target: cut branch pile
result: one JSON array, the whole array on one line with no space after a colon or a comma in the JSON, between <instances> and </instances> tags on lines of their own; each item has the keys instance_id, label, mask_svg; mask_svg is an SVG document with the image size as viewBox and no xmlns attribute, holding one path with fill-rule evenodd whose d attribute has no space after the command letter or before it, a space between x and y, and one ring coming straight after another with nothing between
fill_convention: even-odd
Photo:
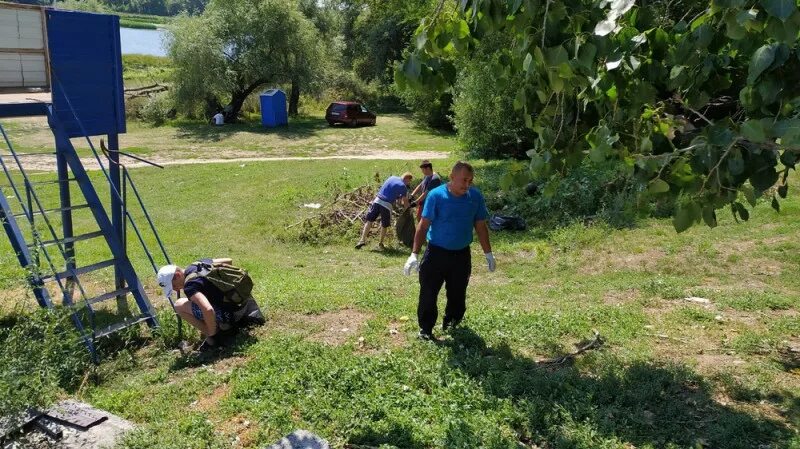
<instances>
[{"instance_id":1,"label":"cut branch pile","mask_svg":"<svg viewBox=\"0 0 800 449\"><path fill-rule=\"evenodd\" d=\"M377 188L373 185L363 185L352 190L343 192L337 192L332 200L322 205L317 214L286 226L287 229L300 226L300 241L319 243L343 236L351 229L359 229L370 204L375 197Z\"/></svg>"}]
</instances>

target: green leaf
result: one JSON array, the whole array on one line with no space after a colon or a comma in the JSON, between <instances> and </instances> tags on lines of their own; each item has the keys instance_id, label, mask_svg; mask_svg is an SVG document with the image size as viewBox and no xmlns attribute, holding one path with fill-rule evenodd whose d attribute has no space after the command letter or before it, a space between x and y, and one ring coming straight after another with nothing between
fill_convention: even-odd
<instances>
[{"instance_id":1,"label":"green leaf","mask_svg":"<svg viewBox=\"0 0 800 449\"><path fill-rule=\"evenodd\" d=\"M536 93L539 100L542 104L545 104L547 101L548 97L546 93L542 90L537 90Z\"/></svg>"},{"instance_id":2,"label":"green leaf","mask_svg":"<svg viewBox=\"0 0 800 449\"><path fill-rule=\"evenodd\" d=\"M574 77L574 73L573 73L569 64L567 63L563 63L558 66L558 76L566 80L568 80Z\"/></svg>"},{"instance_id":3,"label":"green leaf","mask_svg":"<svg viewBox=\"0 0 800 449\"><path fill-rule=\"evenodd\" d=\"M595 59L597 52L597 47L591 43L584 43L580 48L578 52L578 59L581 65L586 68L591 70L594 65Z\"/></svg>"},{"instance_id":4,"label":"green leaf","mask_svg":"<svg viewBox=\"0 0 800 449\"><path fill-rule=\"evenodd\" d=\"M648 192L652 194L656 194L669 192L670 188L669 184L665 181L661 179L657 178L650 182L648 188Z\"/></svg>"},{"instance_id":5,"label":"green leaf","mask_svg":"<svg viewBox=\"0 0 800 449\"><path fill-rule=\"evenodd\" d=\"M423 32L417 35L416 39L416 43L417 49L423 49L425 45L427 42L427 33L423 31Z\"/></svg>"},{"instance_id":6,"label":"green leaf","mask_svg":"<svg viewBox=\"0 0 800 449\"><path fill-rule=\"evenodd\" d=\"M796 11L797 7L795 0L761 0L761 4L765 9L768 14L781 20L784 21L792 15Z\"/></svg>"},{"instance_id":7,"label":"green leaf","mask_svg":"<svg viewBox=\"0 0 800 449\"><path fill-rule=\"evenodd\" d=\"M521 110L525 106L527 102L526 97L526 93L524 88L518 90L513 102L513 107L515 111Z\"/></svg>"},{"instance_id":8,"label":"green leaf","mask_svg":"<svg viewBox=\"0 0 800 449\"><path fill-rule=\"evenodd\" d=\"M747 84L752 85L755 81L772 63L774 59L777 46L776 44L772 44L768 45L765 45L757 49L754 53L749 66Z\"/></svg>"},{"instance_id":9,"label":"green leaf","mask_svg":"<svg viewBox=\"0 0 800 449\"><path fill-rule=\"evenodd\" d=\"M736 19L735 14L728 14L725 19L726 27L726 36L734 40L739 40L745 37L746 33L745 29Z\"/></svg>"},{"instance_id":10,"label":"green leaf","mask_svg":"<svg viewBox=\"0 0 800 449\"><path fill-rule=\"evenodd\" d=\"M567 63L569 61L569 57L566 51L563 46L559 45L559 46L552 47L547 49L545 59L549 67L557 67L563 63Z\"/></svg>"},{"instance_id":11,"label":"green leaf","mask_svg":"<svg viewBox=\"0 0 800 449\"><path fill-rule=\"evenodd\" d=\"M778 198L773 197L771 204L771 207L778 212L780 212L780 205L778 200L776 199Z\"/></svg>"},{"instance_id":12,"label":"green leaf","mask_svg":"<svg viewBox=\"0 0 800 449\"><path fill-rule=\"evenodd\" d=\"M599 146L591 149L589 154L591 161L596 163L600 163L604 162L606 158L606 154L603 147Z\"/></svg>"},{"instance_id":13,"label":"green leaf","mask_svg":"<svg viewBox=\"0 0 800 449\"><path fill-rule=\"evenodd\" d=\"M773 127L774 136L777 138L782 138L785 136L789 136L795 132L800 131L800 119L794 118L796 119L787 119L781 120L775 123Z\"/></svg>"},{"instance_id":14,"label":"green leaf","mask_svg":"<svg viewBox=\"0 0 800 449\"><path fill-rule=\"evenodd\" d=\"M548 72L548 78L550 82L551 87L555 93L559 93L563 91L565 86L563 79L553 72Z\"/></svg>"},{"instance_id":15,"label":"green leaf","mask_svg":"<svg viewBox=\"0 0 800 449\"><path fill-rule=\"evenodd\" d=\"M459 21L458 26L458 37L459 39L463 39L470 35L469 24L463 19Z\"/></svg>"},{"instance_id":16,"label":"green leaf","mask_svg":"<svg viewBox=\"0 0 800 449\"><path fill-rule=\"evenodd\" d=\"M798 156L794 151L790 150L784 150L780 157L780 161L785 167L790 168L795 168L796 163L798 158Z\"/></svg>"},{"instance_id":17,"label":"green leaf","mask_svg":"<svg viewBox=\"0 0 800 449\"><path fill-rule=\"evenodd\" d=\"M509 9L508 13L511 15L517 14L516 13L522 4L522 0L510 0L508 1Z\"/></svg>"},{"instance_id":18,"label":"green leaf","mask_svg":"<svg viewBox=\"0 0 800 449\"><path fill-rule=\"evenodd\" d=\"M764 165L750 176L749 180L752 186L759 192L764 192L770 188L778 181L779 175L774 167Z\"/></svg>"},{"instance_id":19,"label":"green leaf","mask_svg":"<svg viewBox=\"0 0 800 449\"><path fill-rule=\"evenodd\" d=\"M737 176L743 173L745 168L745 164L740 151L734 151L729 157L727 161L729 171L732 175Z\"/></svg>"},{"instance_id":20,"label":"green leaf","mask_svg":"<svg viewBox=\"0 0 800 449\"><path fill-rule=\"evenodd\" d=\"M740 90L739 98L740 102L744 105L747 110L757 110L760 105L760 97L758 94L757 90L750 86L746 86Z\"/></svg>"},{"instance_id":21,"label":"green leaf","mask_svg":"<svg viewBox=\"0 0 800 449\"><path fill-rule=\"evenodd\" d=\"M787 197L788 191L788 185L786 184L782 184L784 185L779 186L777 190L778 195L782 198L784 199Z\"/></svg>"},{"instance_id":22,"label":"green leaf","mask_svg":"<svg viewBox=\"0 0 800 449\"><path fill-rule=\"evenodd\" d=\"M749 219L749 212L745 207L745 206L738 202L737 201L734 205L739 217L744 221L748 221Z\"/></svg>"},{"instance_id":23,"label":"green leaf","mask_svg":"<svg viewBox=\"0 0 800 449\"><path fill-rule=\"evenodd\" d=\"M752 119L744 122L740 127L740 131L743 136L752 142L757 143L766 143L769 139L770 131L767 127L767 123L761 120L756 120Z\"/></svg>"},{"instance_id":24,"label":"green leaf","mask_svg":"<svg viewBox=\"0 0 800 449\"><path fill-rule=\"evenodd\" d=\"M670 79L675 79L679 77L685 68L685 66L676 66L671 69L670 74Z\"/></svg>"},{"instance_id":25,"label":"green leaf","mask_svg":"<svg viewBox=\"0 0 800 449\"><path fill-rule=\"evenodd\" d=\"M676 232L680 233L690 228L694 222L695 218L692 212L692 208L687 205L678 207L673 216L673 226Z\"/></svg>"},{"instance_id":26,"label":"green leaf","mask_svg":"<svg viewBox=\"0 0 800 449\"><path fill-rule=\"evenodd\" d=\"M416 54L412 54L406 61L404 65L404 72L407 77L412 80L418 81L420 76L421 70L421 66L418 58Z\"/></svg>"},{"instance_id":27,"label":"green leaf","mask_svg":"<svg viewBox=\"0 0 800 449\"><path fill-rule=\"evenodd\" d=\"M523 69L528 75L531 71L532 64L533 58L531 54L527 53L523 63Z\"/></svg>"},{"instance_id":28,"label":"green leaf","mask_svg":"<svg viewBox=\"0 0 800 449\"><path fill-rule=\"evenodd\" d=\"M642 154L648 154L652 152L653 146L651 139L647 137L643 139L642 140L640 144L640 150Z\"/></svg>"},{"instance_id":29,"label":"green leaf","mask_svg":"<svg viewBox=\"0 0 800 449\"><path fill-rule=\"evenodd\" d=\"M703 220L708 227L713 228L717 226L717 220L715 211L712 206L707 206L703 208Z\"/></svg>"},{"instance_id":30,"label":"green leaf","mask_svg":"<svg viewBox=\"0 0 800 449\"><path fill-rule=\"evenodd\" d=\"M617 100L618 96L616 85L613 85L605 92L609 99L613 102Z\"/></svg>"},{"instance_id":31,"label":"green leaf","mask_svg":"<svg viewBox=\"0 0 800 449\"><path fill-rule=\"evenodd\" d=\"M533 127L533 121L531 115L531 114L526 113L524 116L524 118L525 124L528 129L532 129Z\"/></svg>"}]
</instances>

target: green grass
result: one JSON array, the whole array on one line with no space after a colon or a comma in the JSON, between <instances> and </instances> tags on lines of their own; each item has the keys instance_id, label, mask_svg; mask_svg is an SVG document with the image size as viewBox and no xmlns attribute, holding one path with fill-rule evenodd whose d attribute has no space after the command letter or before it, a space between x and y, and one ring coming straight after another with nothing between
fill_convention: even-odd
<instances>
[{"instance_id":1,"label":"green grass","mask_svg":"<svg viewBox=\"0 0 800 449\"><path fill-rule=\"evenodd\" d=\"M120 16L120 25L124 27L135 28L140 28L155 29L169 23L172 17L142 14L126 13L115 12L115 14Z\"/></svg>"},{"instance_id":2,"label":"green grass","mask_svg":"<svg viewBox=\"0 0 800 449\"><path fill-rule=\"evenodd\" d=\"M162 57L149 55L133 54L127 54L122 56L123 64L123 77L126 88L131 88L154 84L158 83L163 84L168 82L172 71L172 65L168 57Z\"/></svg>"},{"instance_id":3,"label":"green grass","mask_svg":"<svg viewBox=\"0 0 800 449\"><path fill-rule=\"evenodd\" d=\"M457 149L454 135L429 131L416 125L407 114L383 114L378 117L378 125L353 128L341 127L330 127L321 115L292 117L288 127L264 128L257 117L244 122L215 127L207 123L194 120L176 120L164 126L156 127L133 121L127 123L127 133L120 136L120 146L122 150L164 159L199 159L203 158L305 156L374 155L389 152L394 155L403 152L427 152L448 153ZM15 147L33 151L45 151L52 148L52 134L45 120L11 119L2 121ZM89 155L89 147L85 139L75 139L73 143L83 156ZM93 144L99 145L97 138Z\"/></svg>"},{"instance_id":4,"label":"green grass","mask_svg":"<svg viewBox=\"0 0 800 449\"><path fill-rule=\"evenodd\" d=\"M779 215L761 203L743 225L720 213L720 226L713 230L700 227L675 235L669 220L646 220L636 228L617 230L600 225L492 234L499 271L489 274L476 247L465 327L435 345L414 340L417 280L400 275L408 251L393 244L392 251L354 250L346 234L333 236L323 245L302 245L292 224L315 213L301 204L327 201L335 189L347 189L407 170L417 173L416 161L311 160L174 166L133 170L133 175L173 259L183 266L202 256L229 256L250 270L257 283L255 293L270 317L267 326L242 336L218 358L185 358L167 348L175 336L175 325L161 299L146 258L131 240L131 255L152 300L160 309L164 335L148 343L135 338L98 367L98 382L66 392L133 421L139 426L121 445L132 448L230 447L237 436L239 447L263 447L299 427L324 435L336 447L471 448L697 448L798 448L798 373L781 348L800 339L797 243L799 201L794 183ZM175 156L185 144L207 154L225 147L259 154L271 142L281 154L317 154L313 146L381 139L389 148L407 150L452 148L452 140L414 127L401 116L387 116L376 128L330 129L316 118L303 119L286 130L268 131L247 123L219 129L184 121L156 129L130 123L130 139L141 154ZM20 273L6 241L0 241L0 303L33 306L14 280ZM594 328L604 337L604 348L580 355L574 363L550 367L537 362L573 350L573 344L591 336ZM79 265L108 257L98 242L80 242ZM477 163L477 185L492 185L483 163ZM93 219L76 213L75 228L90 231ZM33 139L36 132L15 121L20 136ZM705 306L683 300L690 295L710 300ZM95 281L98 287L108 283L112 274L103 272ZM42 196L55 202L56 190L44 190ZM453 159L434 163L445 168Z\"/></svg>"},{"instance_id":5,"label":"green grass","mask_svg":"<svg viewBox=\"0 0 800 449\"><path fill-rule=\"evenodd\" d=\"M157 24L135 20L128 19L124 18L120 18L120 26L122 27L140 29L148 29L155 30L159 28Z\"/></svg>"}]
</instances>

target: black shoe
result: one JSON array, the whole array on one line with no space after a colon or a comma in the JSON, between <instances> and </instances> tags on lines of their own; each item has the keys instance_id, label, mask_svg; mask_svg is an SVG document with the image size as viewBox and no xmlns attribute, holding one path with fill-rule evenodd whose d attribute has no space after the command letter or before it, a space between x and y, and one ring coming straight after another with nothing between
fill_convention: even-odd
<instances>
[{"instance_id":1,"label":"black shoe","mask_svg":"<svg viewBox=\"0 0 800 449\"><path fill-rule=\"evenodd\" d=\"M251 327L264 325L267 322L263 316L248 316L243 319L243 324L240 325L243 327Z\"/></svg>"},{"instance_id":2,"label":"black shoe","mask_svg":"<svg viewBox=\"0 0 800 449\"><path fill-rule=\"evenodd\" d=\"M435 338L431 332L426 332L422 330L420 330L418 334L418 338L425 341L431 341L435 340Z\"/></svg>"},{"instance_id":3,"label":"black shoe","mask_svg":"<svg viewBox=\"0 0 800 449\"><path fill-rule=\"evenodd\" d=\"M355 249L360 249L367 244L363 241L360 241L355 245Z\"/></svg>"},{"instance_id":4,"label":"black shoe","mask_svg":"<svg viewBox=\"0 0 800 449\"><path fill-rule=\"evenodd\" d=\"M442 325L442 328L443 332L452 331L456 329L460 324L461 320L455 320L453 321L444 321Z\"/></svg>"}]
</instances>

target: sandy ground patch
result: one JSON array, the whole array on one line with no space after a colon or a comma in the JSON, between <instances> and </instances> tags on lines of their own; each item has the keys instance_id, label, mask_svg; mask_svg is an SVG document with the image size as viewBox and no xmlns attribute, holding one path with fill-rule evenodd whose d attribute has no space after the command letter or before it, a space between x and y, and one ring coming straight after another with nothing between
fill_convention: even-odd
<instances>
[{"instance_id":1,"label":"sandy ground patch","mask_svg":"<svg viewBox=\"0 0 800 449\"><path fill-rule=\"evenodd\" d=\"M305 327L313 329L311 334L306 339L318 342L333 346L340 346L359 333L366 322L371 316L365 313L355 310L349 309L345 309L316 315L306 315L300 319Z\"/></svg>"},{"instance_id":2,"label":"sandy ground patch","mask_svg":"<svg viewBox=\"0 0 800 449\"><path fill-rule=\"evenodd\" d=\"M660 261L666 256L666 252L660 249L652 248L639 253L620 253L613 251L606 251L598 254L596 251L585 251L580 258L585 263L578 269L582 274L595 275L610 271L627 270L640 270L647 271L656 270L659 266Z\"/></svg>"}]
</instances>

